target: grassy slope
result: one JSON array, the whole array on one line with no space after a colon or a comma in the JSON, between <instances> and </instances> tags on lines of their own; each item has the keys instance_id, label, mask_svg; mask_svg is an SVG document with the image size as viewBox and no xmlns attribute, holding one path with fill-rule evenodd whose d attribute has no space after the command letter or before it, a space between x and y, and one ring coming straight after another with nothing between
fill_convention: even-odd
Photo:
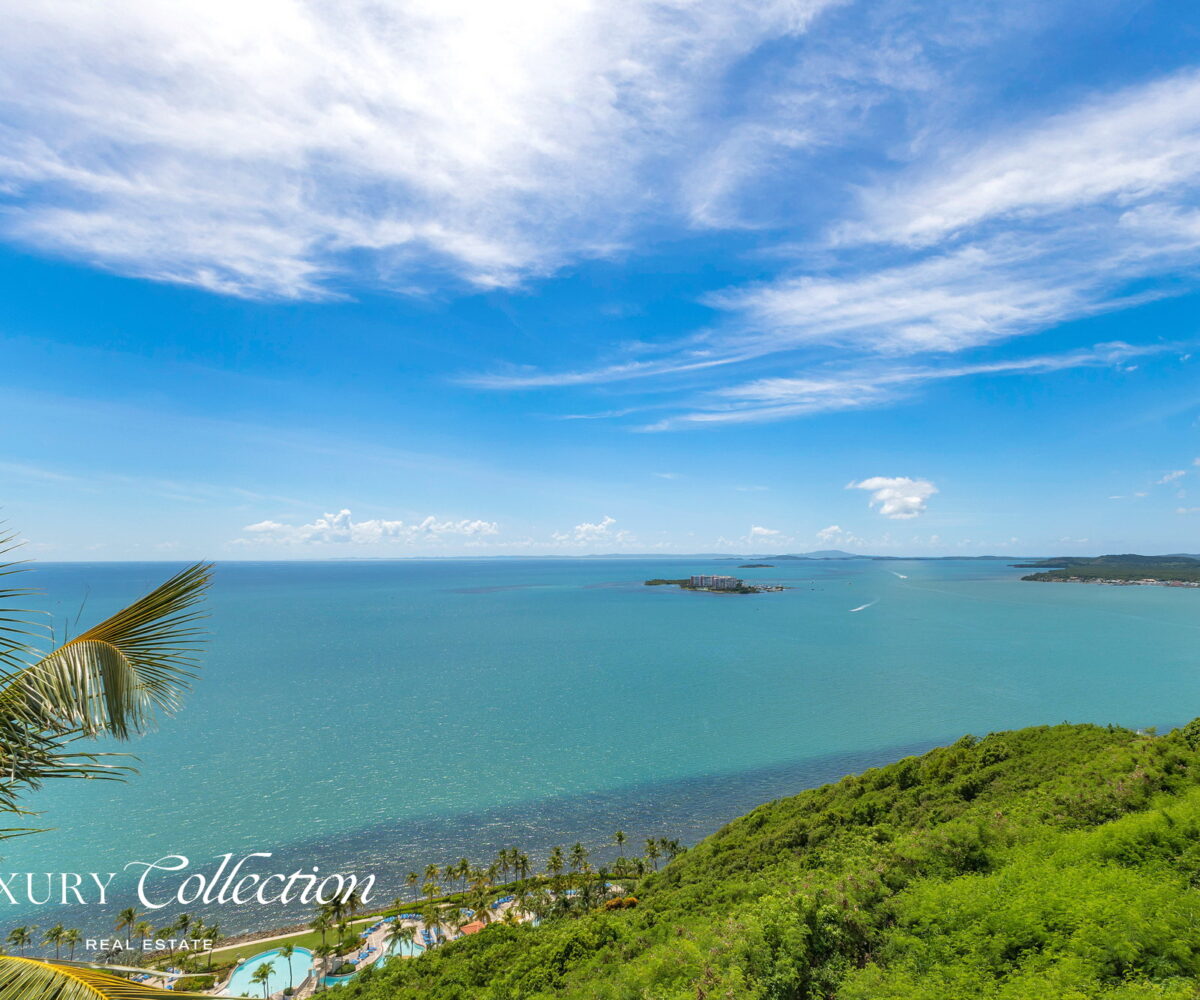
<instances>
[{"instance_id":1,"label":"grassy slope","mask_svg":"<svg viewBox=\"0 0 1200 1000\"><path fill-rule=\"evenodd\" d=\"M971 739L757 808L682 855L644 886L639 908L554 922L539 928L497 926L415 961L392 961L383 972L367 974L339 994L340 1000L450 1000L548 997L675 1000L840 998L844 1000L1106 998L1110 1000L1196 997L1200 962L1200 892L1200 720L1163 738L1091 726L1038 728Z\"/></svg>"}]
</instances>

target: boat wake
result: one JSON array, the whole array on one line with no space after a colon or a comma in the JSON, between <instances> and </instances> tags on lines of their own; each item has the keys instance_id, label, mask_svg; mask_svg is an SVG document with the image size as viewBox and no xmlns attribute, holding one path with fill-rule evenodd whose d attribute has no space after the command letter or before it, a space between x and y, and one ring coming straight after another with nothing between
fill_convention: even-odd
<instances>
[{"instance_id":1,"label":"boat wake","mask_svg":"<svg viewBox=\"0 0 1200 1000\"><path fill-rule=\"evenodd\" d=\"M893 573L894 576L901 579L908 579L907 575L894 571L888 571Z\"/></svg>"},{"instance_id":2,"label":"boat wake","mask_svg":"<svg viewBox=\"0 0 1200 1000\"><path fill-rule=\"evenodd\" d=\"M873 601L850 610L850 613L860 612L861 611L871 607L878 602L878 598L877 600Z\"/></svg>"}]
</instances>

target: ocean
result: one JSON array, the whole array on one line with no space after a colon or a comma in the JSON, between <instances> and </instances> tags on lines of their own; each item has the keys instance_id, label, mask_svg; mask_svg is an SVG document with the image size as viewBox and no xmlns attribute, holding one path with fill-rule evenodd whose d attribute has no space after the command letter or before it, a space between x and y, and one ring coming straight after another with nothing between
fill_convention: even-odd
<instances>
[{"instance_id":1,"label":"ocean","mask_svg":"<svg viewBox=\"0 0 1200 1000\"><path fill-rule=\"evenodd\" d=\"M973 733L1065 721L1172 727L1200 714L1200 590L1023 583L1007 561L803 561L739 571L735 560L657 559L524 559L223 563L216 570L204 668L179 715L125 749L139 755L139 773L126 783L58 781L27 799L50 832L3 843L3 872L120 872L126 863L179 854L210 870L217 854L272 853L262 871L290 872L298 866L376 874L378 900L402 894L404 873L518 844L536 861L554 844L586 843L605 859L613 830L626 830L632 846L660 835L693 842L759 803ZM39 564L25 582L43 589L56 623L97 620L169 576L174 565L128 564ZM93 935L111 930L111 912L132 900L119 892L107 908L5 906L3 931L18 921L65 922ZM719 595L643 586L643 579L727 572L793 589L759 595ZM209 910L226 934L295 922L308 913L251 905Z\"/></svg>"}]
</instances>

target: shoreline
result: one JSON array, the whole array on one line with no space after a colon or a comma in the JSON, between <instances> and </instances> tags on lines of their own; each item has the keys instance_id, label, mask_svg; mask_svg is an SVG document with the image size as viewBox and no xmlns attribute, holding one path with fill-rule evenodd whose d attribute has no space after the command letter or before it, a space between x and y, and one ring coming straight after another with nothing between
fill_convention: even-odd
<instances>
[{"instance_id":1,"label":"shoreline","mask_svg":"<svg viewBox=\"0 0 1200 1000\"><path fill-rule=\"evenodd\" d=\"M1113 578L1065 577L1052 577L1044 575L1033 575L1022 578L1022 581L1048 583L1066 583L1129 587L1143 587L1152 586L1174 588L1196 589L1200 588L1200 582L1194 581L1142 579L1132 580Z\"/></svg>"}]
</instances>

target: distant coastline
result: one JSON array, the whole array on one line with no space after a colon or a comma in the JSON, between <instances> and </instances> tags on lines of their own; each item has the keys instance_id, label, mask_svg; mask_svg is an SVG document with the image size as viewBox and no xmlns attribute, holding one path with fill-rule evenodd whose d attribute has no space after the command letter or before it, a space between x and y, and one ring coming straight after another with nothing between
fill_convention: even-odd
<instances>
[{"instance_id":1,"label":"distant coastline","mask_svg":"<svg viewBox=\"0 0 1200 1000\"><path fill-rule=\"evenodd\" d=\"M1015 568L1038 569L1042 571L1022 577L1023 581L1063 583L1086 583L1113 586L1155 586L1193 588L1200 587L1200 559L1188 555L1146 556L1133 554L1092 557L1065 557L1013 564Z\"/></svg>"}]
</instances>

